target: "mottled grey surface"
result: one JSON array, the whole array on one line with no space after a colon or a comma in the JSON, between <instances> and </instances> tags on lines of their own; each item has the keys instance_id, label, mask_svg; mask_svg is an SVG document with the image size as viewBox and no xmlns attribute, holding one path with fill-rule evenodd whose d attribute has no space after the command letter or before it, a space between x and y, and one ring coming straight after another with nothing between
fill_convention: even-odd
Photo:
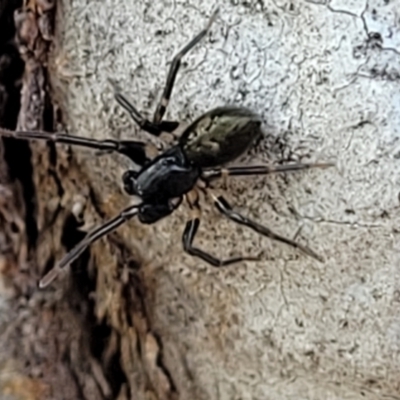
<instances>
[{"instance_id":1,"label":"mottled grey surface","mask_svg":"<svg viewBox=\"0 0 400 400\"><path fill-rule=\"evenodd\" d=\"M399 228L400 224L400 6L398 1L249 1L220 1L220 13L209 36L185 58L166 117L188 122L210 108L230 103L249 107L261 114L268 125L267 133L285 143L284 156L292 152L293 159L337 162L337 168L288 175L229 181L228 195L239 209L283 235L292 237L301 226L299 238L327 259L323 264L224 220L207 203L203 203L204 217L196 243L217 255L263 253L263 261L217 270L183 253L180 238L188 209L183 207L171 217L151 227L141 227L135 221L119 231L142 255L157 276L157 305L154 310L154 324L163 334L165 364L176 358L186 369L170 371L184 399L194 390L198 399L372 399L399 398L398 374L400 366ZM205 25L215 6L214 2L178 1L107 0L100 2L82 1L64 2L63 16L65 33L57 60L58 75L66 93L65 109L69 131L93 138L147 138L115 102L108 78L115 79L140 110L151 117L165 81L168 63L176 52ZM119 179L127 162L117 157L88 158L89 152L75 151L87 168L104 203L116 191L119 205L109 207L113 213L130 201L120 191ZM275 141L269 137L245 162L274 162L282 156L279 146L268 148Z\"/></svg>"}]
</instances>

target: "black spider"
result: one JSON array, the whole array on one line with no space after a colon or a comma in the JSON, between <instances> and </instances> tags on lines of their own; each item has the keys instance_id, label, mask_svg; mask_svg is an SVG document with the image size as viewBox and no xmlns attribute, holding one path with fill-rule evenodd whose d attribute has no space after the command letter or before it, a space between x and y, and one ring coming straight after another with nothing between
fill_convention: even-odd
<instances>
[{"instance_id":1,"label":"black spider","mask_svg":"<svg viewBox=\"0 0 400 400\"><path fill-rule=\"evenodd\" d=\"M137 215L142 223L151 224L172 213L185 197L193 211L193 217L186 224L183 235L183 247L186 252L203 260L216 267L224 266L245 260L259 260L257 257L238 257L221 260L198 248L193 246L193 241L200 223L200 209L198 203L198 190L207 191L210 181L225 176L237 176L265 174L306 169L314 167L329 167L331 163L307 164L295 164L270 167L263 165L236 167L220 167L244 153L262 134L260 117L248 109L240 107L220 107L203 114L186 128L175 145L153 159L149 159L146 154L146 144L140 141L96 140L59 133L51 133L39 131L11 131L0 128L0 135L24 139L38 139L92 148L98 150L123 154L142 167L139 171L129 170L124 173L122 178L125 190L128 194L139 196L142 202L122 210L120 214L88 233L86 237L59 261L57 265L44 276L40 282L40 287L44 287L51 283L62 269L76 259L90 244L114 230L126 221ZM162 132L173 133L178 126L179 122L162 120L168 104L182 57L192 49L207 33L216 16L215 11L206 27L196 36L173 58L162 97L157 107L152 121L146 120L120 92L116 90L115 97L118 103L127 110L135 122L144 130L152 135L159 136ZM296 242L278 235L274 233L266 227L234 211L224 197L211 194L215 205L220 212L233 221L251 228L263 235L290 245L319 260L319 256L310 249Z\"/></svg>"}]
</instances>

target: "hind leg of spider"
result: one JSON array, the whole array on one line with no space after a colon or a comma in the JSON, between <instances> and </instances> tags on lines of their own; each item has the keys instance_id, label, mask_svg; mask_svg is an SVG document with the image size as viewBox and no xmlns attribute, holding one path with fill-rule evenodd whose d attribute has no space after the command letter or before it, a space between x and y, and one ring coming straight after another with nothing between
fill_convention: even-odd
<instances>
[{"instance_id":1,"label":"hind leg of spider","mask_svg":"<svg viewBox=\"0 0 400 400\"><path fill-rule=\"evenodd\" d=\"M260 259L257 257L244 257L240 256L227 259L223 260L215 257L205 251L193 246L193 241L197 232L198 228L200 224L200 209L196 205L196 211L198 211L194 217L186 223L186 224L182 238L183 243L183 247L186 252L191 255L199 258L205 261L215 267L220 267L229 265L243 261L257 261Z\"/></svg>"},{"instance_id":2,"label":"hind leg of spider","mask_svg":"<svg viewBox=\"0 0 400 400\"><path fill-rule=\"evenodd\" d=\"M181 50L178 54L175 55L173 59L168 73L166 82L161 99L157 106L153 119L153 123L157 124L161 121L166 111L173 88L174 84L179 68L181 64L181 59L203 39L206 35L215 19L218 12L218 8L212 15L206 27L197 35L185 46Z\"/></svg>"},{"instance_id":3,"label":"hind leg of spider","mask_svg":"<svg viewBox=\"0 0 400 400\"><path fill-rule=\"evenodd\" d=\"M274 240L285 243L291 246L316 259L321 262L323 262L322 258L312 250L307 247L289 239L276 234L272 231L266 227L248 218L233 210L228 202L221 196L218 197L212 194L213 199L216 207L221 213L231 220L241 225L247 226L262 235Z\"/></svg>"},{"instance_id":4,"label":"hind leg of spider","mask_svg":"<svg viewBox=\"0 0 400 400\"><path fill-rule=\"evenodd\" d=\"M131 206L123 210L116 216L105 223L89 232L84 239L80 242L58 262L56 266L47 273L39 282L39 287L43 288L49 285L60 274L64 267L65 267L74 261L93 243L102 237L112 232L124 223L138 214L140 206L134 205L136 206Z\"/></svg>"},{"instance_id":5,"label":"hind leg of spider","mask_svg":"<svg viewBox=\"0 0 400 400\"><path fill-rule=\"evenodd\" d=\"M219 178L229 176L239 176L260 175L264 175L273 173L286 172L290 172L304 170L314 168L326 168L336 165L333 163L298 163L294 164L271 166L261 165L237 167L217 168L209 169L203 172L202 177L208 181Z\"/></svg>"},{"instance_id":6,"label":"hind leg of spider","mask_svg":"<svg viewBox=\"0 0 400 400\"><path fill-rule=\"evenodd\" d=\"M151 122L142 116L136 108L114 85L114 89L115 91L114 95L117 102L127 111L134 121L138 124L140 128L151 134L151 135L158 136L163 132L172 133L178 126L180 122L170 121L163 121L156 123Z\"/></svg>"}]
</instances>

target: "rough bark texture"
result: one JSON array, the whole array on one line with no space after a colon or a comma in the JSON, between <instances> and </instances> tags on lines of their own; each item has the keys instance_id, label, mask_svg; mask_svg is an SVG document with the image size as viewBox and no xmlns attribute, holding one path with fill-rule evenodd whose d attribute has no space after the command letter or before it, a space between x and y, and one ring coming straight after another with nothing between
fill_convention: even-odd
<instances>
[{"instance_id":1,"label":"rough bark texture","mask_svg":"<svg viewBox=\"0 0 400 400\"><path fill-rule=\"evenodd\" d=\"M67 250L73 246L90 226L114 215L131 201L121 190L120 175L129 166L124 158L41 144L31 145L33 170L1 180L11 190L0 194L4 226L15 226L6 236L15 245L1 270L4 283L0 298L14 321L5 320L2 384L3 393L17 398L94 399L399 399L398 375L400 366L399 270L400 182L400 26L398 1L323 1L220 1L220 12L209 36L184 59L166 116L187 123L210 108L226 104L242 104L259 112L266 124L266 139L241 161L251 163L304 160L336 161L337 168L288 175L229 180L226 194L238 209L287 237L296 236L326 258L323 264L222 219L207 201L202 203L203 218L196 244L218 255L262 253L262 261L217 270L182 253L181 234L188 210L184 206L170 217L151 227L133 221L93 246L73 267L71 273L43 292L36 289L36 280ZM19 126L34 129L67 128L70 133L97 138L137 138L153 141L134 124L114 100L109 78L114 79L144 114L151 116L162 90L170 60L183 45L206 24L215 4L211 2L156 2L108 0L96 2L82 1L59 1L54 39L42 16L55 11L48 3L29 2L32 12L19 20L32 25L17 25L20 35L32 27L24 46L37 50L23 54L25 65ZM23 184L34 182L34 208ZM16 389L31 386L30 396Z\"/></svg>"}]
</instances>

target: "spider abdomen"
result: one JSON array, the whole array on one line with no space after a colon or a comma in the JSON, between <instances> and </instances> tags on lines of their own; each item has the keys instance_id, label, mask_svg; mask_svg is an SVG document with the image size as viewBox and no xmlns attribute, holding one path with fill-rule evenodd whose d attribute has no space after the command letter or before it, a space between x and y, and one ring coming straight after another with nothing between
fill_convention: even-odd
<instances>
[{"instance_id":1,"label":"spider abdomen","mask_svg":"<svg viewBox=\"0 0 400 400\"><path fill-rule=\"evenodd\" d=\"M212 110L202 115L186 128L181 137L179 142L188 160L193 164L203 168L219 166L234 160L244 153L262 133L261 128L261 118L253 112L245 108L237 107L220 107Z\"/></svg>"}]
</instances>

